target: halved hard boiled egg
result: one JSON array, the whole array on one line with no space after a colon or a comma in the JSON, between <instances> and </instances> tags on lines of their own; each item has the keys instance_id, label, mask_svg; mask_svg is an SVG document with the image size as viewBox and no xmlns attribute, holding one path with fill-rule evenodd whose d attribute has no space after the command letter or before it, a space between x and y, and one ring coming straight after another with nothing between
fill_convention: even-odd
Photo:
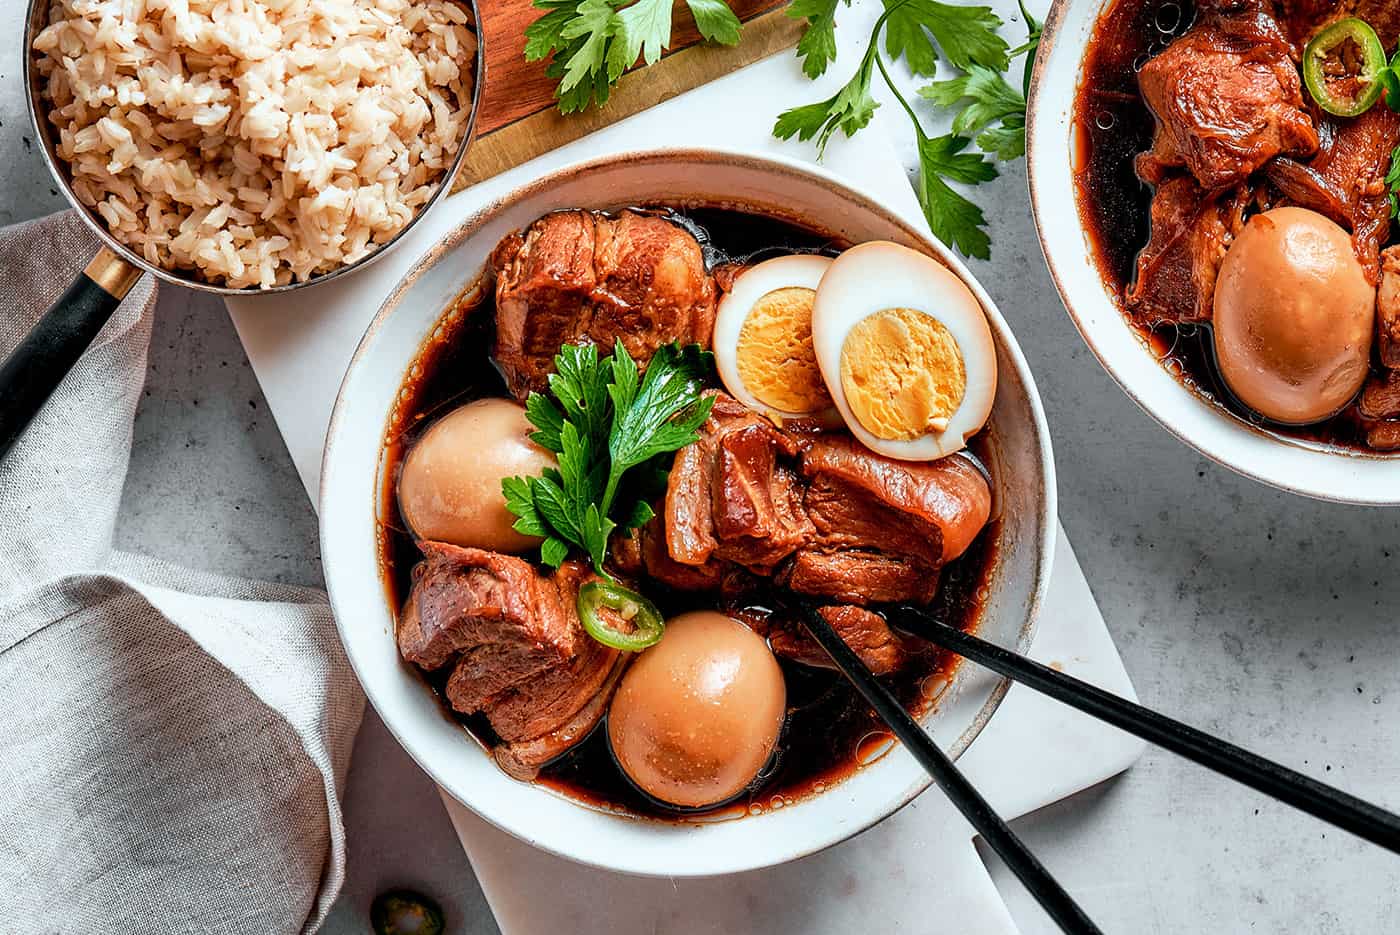
<instances>
[{"instance_id":1,"label":"halved hard boiled egg","mask_svg":"<svg viewBox=\"0 0 1400 935\"><path fill-rule=\"evenodd\" d=\"M833 261L825 256L806 254L781 256L761 262L741 272L718 306L713 339L716 364L723 383L733 396L752 409L782 418L811 417L835 422L836 414L812 347L812 310L818 284Z\"/></svg>"},{"instance_id":2,"label":"halved hard boiled egg","mask_svg":"<svg viewBox=\"0 0 1400 935\"><path fill-rule=\"evenodd\" d=\"M893 243L877 241L854 246L832 261L816 292L812 314L813 347L824 380L847 427L864 445L881 454L901 460L932 460L959 451L989 418L996 389L996 354L989 326L979 301L954 273L927 255Z\"/></svg>"}]
</instances>

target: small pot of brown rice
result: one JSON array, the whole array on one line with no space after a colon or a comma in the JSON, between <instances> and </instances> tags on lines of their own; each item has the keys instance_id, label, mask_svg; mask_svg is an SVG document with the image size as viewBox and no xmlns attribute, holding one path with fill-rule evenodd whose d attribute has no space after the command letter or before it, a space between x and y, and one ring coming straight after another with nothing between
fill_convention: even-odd
<instances>
[{"instance_id":1,"label":"small pot of brown rice","mask_svg":"<svg viewBox=\"0 0 1400 935\"><path fill-rule=\"evenodd\" d=\"M449 188L470 142L484 68L476 0L30 0L24 44L31 122L47 164L69 201L104 244L96 257L0 367L0 458L4 455L143 272L183 286L227 295L293 290L347 273L387 251Z\"/></svg>"}]
</instances>

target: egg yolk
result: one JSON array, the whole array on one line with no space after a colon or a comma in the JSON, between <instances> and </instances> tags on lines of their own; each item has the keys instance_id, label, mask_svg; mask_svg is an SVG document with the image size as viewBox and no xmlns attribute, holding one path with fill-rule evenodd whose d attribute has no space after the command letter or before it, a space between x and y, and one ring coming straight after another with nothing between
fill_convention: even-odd
<instances>
[{"instance_id":1,"label":"egg yolk","mask_svg":"<svg viewBox=\"0 0 1400 935\"><path fill-rule=\"evenodd\" d=\"M942 321L908 308L892 308L871 314L853 326L842 344L840 362L842 388L853 415L869 433L884 440L908 440L944 430L962 402L967 388L966 365L956 340Z\"/></svg>"},{"instance_id":2,"label":"egg yolk","mask_svg":"<svg viewBox=\"0 0 1400 935\"><path fill-rule=\"evenodd\" d=\"M832 406L815 357L811 327L814 290L802 287L786 287L767 293L756 302L743 323L736 346L736 360L739 376L745 387L760 402L781 412L796 413L814 412Z\"/></svg>"}]
</instances>

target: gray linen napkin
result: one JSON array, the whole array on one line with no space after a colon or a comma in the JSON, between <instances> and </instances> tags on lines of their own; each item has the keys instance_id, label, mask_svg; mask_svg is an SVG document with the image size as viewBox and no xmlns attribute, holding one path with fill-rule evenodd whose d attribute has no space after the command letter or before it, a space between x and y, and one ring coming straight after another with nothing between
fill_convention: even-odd
<instances>
[{"instance_id":1,"label":"gray linen napkin","mask_svg":"<svg viewBox=\"0 0 1400 935\"><path fill-rule=\"evenodd\" d=\"M340 797L365 700L337 640L325 595L319 591L223 578L112 550L113 533L129 457L133 417L144 378L156 289L149 276L140 282L0 467L0 929L8 933L290 933L316 930L343 884L346 852ZM98 244L71 212L0 230L0 355L6 354L96 250Z\"/></svg>"}]
</instances>

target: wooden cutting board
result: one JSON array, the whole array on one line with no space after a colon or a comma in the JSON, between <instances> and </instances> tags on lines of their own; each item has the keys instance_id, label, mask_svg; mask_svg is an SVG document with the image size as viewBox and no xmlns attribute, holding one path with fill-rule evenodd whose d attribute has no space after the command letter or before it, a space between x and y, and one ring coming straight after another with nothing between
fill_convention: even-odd
<instances>
[{"instance_id":1,"label":"wooden cutting board","mask_svg":"<svg viewBox=\"0 0 1400 935\"><path fill-rule=\"evenodd\" d=\"M525 27L543 13L527 0L482 0L482 39L485 51L485 81L473 144L454 184L454 191L490 177L750 63L797 44L803 22L783 15L788 0L729 0L743 25L740 43L729 47L703 42L683 0L675 0L672 44L661 60L648 67L635 69L623 76L604 107L564 116L555 107L554 89L558 81L545 76L546 61L526 62L523 55Z\"/></svg>"}]
</instances>

